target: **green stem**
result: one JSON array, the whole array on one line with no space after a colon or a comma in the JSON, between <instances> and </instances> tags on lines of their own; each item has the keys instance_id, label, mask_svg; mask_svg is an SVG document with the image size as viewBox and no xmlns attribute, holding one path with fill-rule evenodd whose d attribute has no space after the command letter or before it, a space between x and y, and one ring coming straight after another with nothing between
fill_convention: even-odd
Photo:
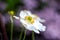
<instances>
[{"instance_id":1,"label":"green stem","mask_svg":"<svg viewBox=\"0 0 60 40\"><path fill-rule=\"evenodd\" d=\"M20 40L22 39L22 33L24 32L21 31L19 39Z\"/></svg>"},{"instance_id":2,"label":"green stem","mask_svg":"<svg viewBox=\"0 0 60 40\"><path fill-rule=\"evenodd\" d=\"M11 33L10 40L12 40L13 34L13 20L12 16L10 17L11 23Z\"/></svg>"},{"instance_id":3,"label":"green stem","mask_svg":"<svg viewBox=\"0 0 60 40\"><path fill-rule=\"evenodd\" d=\"M26 36L26 29L24 32L24 36L23 40L25 40Z\"/></svg>"},{"instance_id":4,"label":"green stem","mask_svg":"<svg viewBox=\"0 0 60 40\"><path fill-rule=\"evenodd\" d=\"M34 38L34 32L32 30L32 40L36 40Z\"/></svg>"}]
</instances>

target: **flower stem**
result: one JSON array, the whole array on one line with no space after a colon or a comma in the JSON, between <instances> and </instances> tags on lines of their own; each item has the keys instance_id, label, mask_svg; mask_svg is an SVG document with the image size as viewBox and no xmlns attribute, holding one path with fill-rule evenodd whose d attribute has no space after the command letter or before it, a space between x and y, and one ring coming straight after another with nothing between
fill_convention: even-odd
<instances>
[{"instance_id":1,"label":"flower stem","mask_svg":"<svg viewBox=\"0 0 60 40\"><path fill-rule=\"evenodd\" d=\"M11 33L10 40L12 40L13 34L13 20L12 16L10 16L11 24Z\"/></svg>"},{"instance_id":2,"label":"flower stem","mask_svg":"<svg viewBox=\"0 0 60 40\"><path fill-rule=\"evenodd\" d=\"M19 40L23 39L22 38L22 32L23 34L22 30L19 37Z\"/></svg>"},{"instance_id":3,"label":"flower stem","mask_svg":"<svg viewBox=\"0 0 60 40\"><path fill-rule=\"evenodd\" d=\"M32 40L36 40L34 38L34 32L32 30Z\"/></svg>"},{"instance_id":4,"label":"flower stem","mask_svg":"<svg viewBox=\"0 0 60 40\"><path fill-rule=\"evenodd\" d=\"M25 40L26 34L26 29L24 32L24 36L23 40Z\"/></svg>"}]
</instances>

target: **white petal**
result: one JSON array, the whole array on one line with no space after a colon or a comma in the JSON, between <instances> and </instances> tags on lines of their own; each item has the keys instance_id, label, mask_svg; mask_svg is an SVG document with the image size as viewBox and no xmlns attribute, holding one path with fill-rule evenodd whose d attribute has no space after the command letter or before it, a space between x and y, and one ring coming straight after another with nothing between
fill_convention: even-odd
<instances>
[{"instance_id":1,"label":"white petal","mask_svg":"<svg viewBox=\"0 0 60 40\"><path fill-rule=\"evenodd\" d=\"M45 22L45 20L38 17L37 20L37 21L44 22Z\"/></svg>"},{"instance_id":2,"label":"white petal","mask_svg":"<svg viewBox=\"0 0 60 40\"><path fill-rule=\"evenodd\" d=\"M45 20L40 18L36 15L30 15L34 18L36 18L34 19L41 22L45 22Z\"/></svg>"},{"instance_id":3,"label":"white petal","mask_svg":"<svg viewBox=\"0 0 60 40\"><path fill-rule=\"evenodd\" d=\"M23 18L26 16L31 15L31 12L29 11L23 10L25 11L21 11L20 13L20 17Z\"/></svg>"},{"instance_id":4,"label":"white petal","mask_svg":"<svg viewBox=\"0 0 60 40\"><path fill-rule=\"evenodd\" d=\"M40 25L41 26L43 25L37 21L35 21L34 24L33 24L36 29L39 29Z\"/></svg>"},{"instance_id":5,"label":"white petal","mask_svg":"<svg viewBox=\"0 0 60 40\"><path fill-rule=\"evenodd\" d=\"M29 15L34 18L37 16L35 15L31 14L33 15Z\"/></svg>"},{"instance_id":6,"label":"white petal","mask_svg":"<svg viewBox=\"0 0 60 40\"><path fill-rule=\"evenodd\" d=\"M20 18L16 16L12 16L16 19L18 19Z\"/></svg>"},{"instance_id":7,"label":"white petal","mask_svg":"<svg viewBox=\"0 0 60 40\"><path fill-rule=\"evenodd\" d=\"M34 32L39 34L40 32L37 30L33 30Z\"/></svg>"},{"instance_id":8,"label":"white petal","mask_svg":"<svg viewBox=\"0 0 60 40\"><path fill-rule=\"evenodd\" d=\"M25 28L32 31L32 30L36 29L31 25L27 24L27 26Z\"/></svg>"},{"instance_id":9,"label":"white petal","mask_svg":"<svg viewBox=\"0 0 60 40\"><path fill-rule=\"evenodd\" d=\"M41 31L45 31L46 29L46 27L42 24L37 21L33 24L35 28L36 29Z\"/></svg>"},{"instance_id":10,"label":"white petal","mask_svg":"<svg viewBox=\"0 0 60 40\"><path fill-rule=\"evenodd\" d=\"M31 15L32 13L30 11L24 10L28 15Z\"/></svg>"},{"instance_id":11,"label":"white petal","mask_svg":"<svg viewBox=\"0 0 60 40\"><path fill-rule=\"evenodd\" d=\"M44 26L39 30L42 31L46 31L46 26Z\"/></svg>"},{"instance_id":12,"label":"white petal","mask_svg":"<svg viewBox=\"0 0 60 40\"><path fill-rule=\"evenodd\" d=\"M35 31L34 32L39 34L40 32L39 31L35 29L35 27L31 25L29 25L25 26L26 29L31 31Z\"/></svg>"},{"instance_id":13,"label":"white petal","mask_svg":"<svg viewBox=\"0 0 60 40\"><path fill-rule=\"evenodd\" d=\"M23 24L27 24L25 20L21 19L20 18L20 22Z\"/></svg>"},{"instance_id":14,"label":"white petal","mask_svg":"<svg viewBox=\"0 0 60 40\"><path fill-rule=\"evenodd\" d=\"M20 12L20 17L23 18L26 16L28 16L26 15L28 14L23 11Z\"/></svg>"},{"instance_id":15,"label":"white petal","mask_svg":"<svg viewBox=\"0 0 60 40\"><path fill-rule=\"evenodd\" d=\"M36 25L39 25L36 27L38 27L40 31L45 31L46 30L46 26L44 26L44 25L40 23Z\"/></svg>"}]
</instances>

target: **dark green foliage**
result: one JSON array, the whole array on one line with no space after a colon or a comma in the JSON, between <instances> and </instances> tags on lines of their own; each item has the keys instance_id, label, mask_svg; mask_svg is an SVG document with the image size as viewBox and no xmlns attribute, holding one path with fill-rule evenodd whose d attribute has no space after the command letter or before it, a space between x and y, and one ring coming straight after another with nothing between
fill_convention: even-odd
<instances>
[{"instance_id":1,"label":"dark green foliage","mask_svg":"<svg viewBox=\"0 0 60 40\"><path fill-rule=\"evenodd\" d=\"M17 11L16 10L18 6L22 6L23 4L21 0L6 0L7 6L6 10L10 11L11 10Z\"/></svg>"}]
</instances>

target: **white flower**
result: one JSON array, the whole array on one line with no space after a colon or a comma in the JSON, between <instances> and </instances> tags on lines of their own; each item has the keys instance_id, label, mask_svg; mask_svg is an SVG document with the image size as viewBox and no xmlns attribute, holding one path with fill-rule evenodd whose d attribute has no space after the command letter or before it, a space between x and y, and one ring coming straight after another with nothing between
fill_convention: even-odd
<instances>
[{"instance_id":1,"label":"white flower","mask_svg":"<svg viewBox=\"0 0 60 40\"><path fill-rule=\"evenodd\" d=\"M46 29L46 27L40 22L44 22L46 21L42 19L37 16L32 14L30 11L24 10L22 12L21 10L19 17L15 16L12 16L15 18L19 20L20 20L20 21L25 28L31 31L33 31L37 33L41 33L38 31L45 31Z\"/></svg>"}]
</instances>

